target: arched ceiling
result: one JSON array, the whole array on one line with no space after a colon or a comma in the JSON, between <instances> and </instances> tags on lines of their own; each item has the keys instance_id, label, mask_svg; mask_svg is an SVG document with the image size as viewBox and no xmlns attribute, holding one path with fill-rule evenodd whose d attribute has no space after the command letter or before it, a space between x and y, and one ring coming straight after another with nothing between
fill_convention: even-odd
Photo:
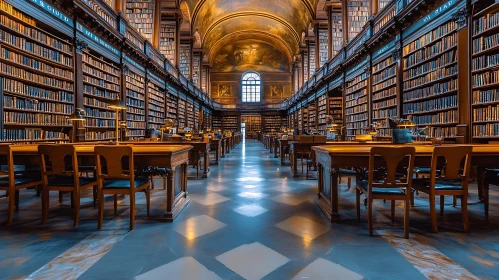
<instances>
[{"instance_id":1,"label":"arched ceiling","mask_svg":"<svg viewBox=\"0 0 499 280\"><path fill-rule=\"evenodd\" d=\"M291 62L294 55L298 53L302 33L315 18L316 9L320 9L317 4L320 0L184 0L188 7L192 33L198 32L201 39L201 46L208 55L210 62L224 46L238 40L251 40L267 42L284 54Z\"/></svg>"}]
</instances>

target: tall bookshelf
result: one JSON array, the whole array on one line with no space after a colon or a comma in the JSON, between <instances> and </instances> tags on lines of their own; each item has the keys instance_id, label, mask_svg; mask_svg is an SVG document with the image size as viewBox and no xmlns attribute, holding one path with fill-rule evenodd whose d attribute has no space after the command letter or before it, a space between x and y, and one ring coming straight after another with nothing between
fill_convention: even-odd
<instances>
[{"instance_id":1,"label":"tall bookshelf","mask_svg":"<svg viewBox=\"0 0 499 280\"><path fill-rule=\"evenodd\" d=\"M212 129L215 131L222 130L223 126L222 125L222 117L220 116L215 116L215 114L212 118Z\"/></svg>"},{"instance_id":2,"label":"tall bookshelf","mask_svg":"<svg viewBox=\"0 0 499 280\"><path fill-rule=\"evenodd\" d=\"M417 129L428 127L427 135L431 137L455 138L457 133L458 115L458 81L457 40L457 23L451 20L442 24L416 39L403 46L403 117L413 120Z\"/></svg>"},{"instance_id":3,"label":"tall bookshelf","mask_svg":"<svg viewBox=\"0 0 499 280\"><path fill-rule=\"evenodd\" d=\"M108 108L109 104L120 94L120 70L114 63L106 61L103 57L99 57L92 55L89 51L82 54L83 84L84 108L86 115L84 126L85 128L84 141L93 141L110 140L116 137L115 132L116 122L115 120L116 114L115 110Z\"/></svg>"},{"instance_id":4,"label":"tall bookshelf","mask_svg":"<svg viewBox=\"0 0 499 280\"><path fill-rule=\"evenodd\" d=\"M229 130L238 132L240 130L239 127L239 117L235 116L225 116L223 119L223 129L225 130Z\"/></svg>"},{"instance_id":5,"label":"tall bookshelf","mask_svg":"<svg viewBox=\"0 0 499 280\"><path fill-rule=\"evenodd\" d=\"M378 136L391 136L391 129L389 128L387 118L398 117L398 112L397 85L397 62L395 58L391 56L381 58L377 63L373 63L372 70L372 83L371 90L372 98L371 96L372 104L372 123L378 123Z\"/></svg>"},{"instance_id":6,"label":"tall bookshelf","mask_svg":"<svg viewBox=\"0 0 499 280\"><path fill-rule=\"evenodd\" d=\"M329 58L328 51L329 45L328 30L323 28L319 28L318 33L318 40L319 38L318 46L319 54L318 52L319 58L319 68L323 66L328 60Z\"/></svg>"},{"instance_id":7,"label":"tall bookshelf","mask_svg":"<svg viewBox=\"0 0 499 280\"><path fill-rule=\"evenodd\" d=\"M300 132L300 134L302 134L304 130L303 124L302 120L303 122L303 117L302 112L303 114L303 108L299 108L297 112L297 126Z\"/></svg>"},{"instance_id":8,"label":"tall bookshelf","mask_svg":"<svg viewBox=\"0 0 499 280\"><path fill-rule=\"evenodd\" d=\"M308 107L306 108L302 108L302 127L304 131L309 131L309 112Z\"/></svg>"},{"instance_id":9,"label":"tall bookshelf","mask_svg":"<svg viewBox=\"0 0 499 280\"><path fill-rule=\"evenodd\" d=\"M193 56L193 71L192 78L194 85L195 85L199 88L201 88L201 83L200 85L201 77L201 58L199 54Z\"/></svg>"},{"instance_id":10,"label":"tall bookshelf","mask_svg":"<svg viewBox=\"0 0 499 280\"><path fill-rule=\"evenodd\" d=\"M153 36L154 7L154 0L126 0L126 14L127 18L130 23L143 37L152 42Z\"/></svg>"},{"instance_id":11,"label":"tall bookshelf","mask_svg":"<svg viewBox=\"0 0 499 280\"><path fill-rule=\"evenodd\" d=\"M159 41L159 51L175 66L175 61L176 51L175 53L176 45L176 40L175 42L176 34L176 26L174 22L170 23L171 22L162 22L160 26Z\"/></svg>"},{"instance_id":12,"label":"tall bookshelf","mask_svg":"<svg viewBox=\"0 0 499 280\"><path fill-rule=\"evenodd\" d=\"M166 119L172 120L175 121L177 120L177 97L172 93L166 93L165 96L167 105L166 108Z\"/></svg>"},{"instance_id":13,"label":"tall bookshelf","mask_svg":"<svg viewBox=\"0 0 499 280\"><path fill-rule=\"evenodd\" d=\"M165 118L165 96L163 92L163 89L159 87L155 84L149 81L148 86L148 128L152 128L159 129L161 125L163 125Z\"/></svg>"},{"instance_id":14,"label":"tall bookshelf","mask_svg":"<svg viewBox=\"0 0 499 280\"><path fill-rule=\"evenodd\" d=\"M358 71L351 77L349 77L350 80L346 82L345 99L345 114L346 134L347 140L352 140L357 135L366 134L369 126L368 99L368 79L369 75L364 71Z\"/></svg>"},{"instance_id":15,"label":"tall bookshelf","mask_svg":"<svg viewBox=\"0 0 499 280\"><path fill-rule=\"evenodd\" d=\"M343 28L342 15L337 13L333 13L331 17L331 22L332 36L331 41L332 39L332 57L335 57L338 52L342 49L343 45Z\"/></svg>"},{"instance_id":16,"label":"tall bookshelf","mask_svg":"<svg viewBox=\"0 0 499 280\"><path fill-rule=\"evenodd\" d=\"M111 14L105 9L102 8L100 4L93 0L82 0L83 4L84 3L103 19L107 24L116 29L117 27L117 23L115 19L112 14ZM114 7L114 1L112 0L106 0L102 2L105 2L110 8Z\"/></svg>"},{"instance_id":17,"label":"tall bookshelf","mask_svg":"<svg viewBox=\"0 0 499 280\"><path fill-rule=\"evenodd\" d=\"M303 80L305 84L309 79L309 60L308 53L309 52L305 51L302 53L303 57Z\"/></svg>"},{"instance_id":18,"label":"tall bookshelf","mask_svg":"<svg viewBox=\"0 0 499 280\"><path fill-rule=\"evenodd\" d=\"M309 130L316 129L317 129L317 109L316 105L317 105L315 101L311 101L313 102L309 102L308 109L308 126Z\"/></svg>"},{"instance_id":19,"label":"tall bookshelf","mask_svg":"<svg viewBox=\"0 0 499 280\"><path fill-rule=\"evenodd\" d=\"M186 126L191 128L192 130L194 127L194 115L193 100L188 98L186 102Z\"/></svg>"},{"instance_id":20,"label":"tall bookshelf","mask_svg":"<svg viewBox=\"0 0 499 280\"><path fill-rule=\"evenodd\" d=\"M343 98L341 97L329 97L328 100L328 105L327 114L332 116L334 120L334 123L339 125L342 126L343 124Z\"/></svg>"},{"instance_id":21,"label":"tall bookshelf","mask_svg":"<svg viewBox=\"0 0 499 280\"><path fill-rule=\"evenodd\" d=\"M185 117L186 109L186 101L183 99L179 98L178 101L178 108L177 112L178 120L178 127L181 129L185 128L187 125Z\"/></svg>"},{"instance_id":22,"label":"tall bookshelf","mask_svg":"<svg viewBox=\"0 0 499 280\"><path fill-rule=\"evenodd\" d=\"M309 79L315 73L316 67L316 55L315 42L311 41L309 41L309 46L308 50L309 58L308 56L309 70Z\"/></svg>"},{"instance_id":23,"label":"tall bookshelf","mask_svg":"<svg viewBox=\"0 0 499 280\"><path fill-rule=\"evenodd\" d=\"M369 19L369 0L348 0L348 29L349 27L348 33L348 37L350 41L354 39L362 30L364 26Z\"/></svg>"},{"instance_id":24,"label":"tall bookshelf","mask_svg":"<svg viewBox=\"0 0 499 280\"><path fill-rule=\"evenodd\" d=\"M198 102L196 101L194 101L194 127L196 130L200 130L202 126L203 118L204 117L201 113L200 115L200 106Z\"/></svg>"},{"instance_id":25,"label":"tall bookshelf","mask_svg":"<svg viewBox=\"0 0 499 280\"><path fill-rule=\"evenodd\" d=\"M129 139L134 139L141 138L145 137L146 122L145 115L145 83L143 75L138 74L130 70L126 76L126 104L127 108L126 112L128 135Z\"/></svg>"},{"instance_id":26,"label":"tall bookshelf","mask_svg":"<svg viewBox=\"0 0 499 280\"><path fill-rule=\"evenodd\" d=\"M328 114L328 97L327 93L322 95L317 98L318 123L317 127L318 131L322 134L325 134L326 128L326 117Z\"/></svg>"},{"instance_id":27,"label":"tall bookshelf","mask_svg":"<svg viewBox=\"0 0 499 280\"><path fill-rule=\"evenodd\" d=\"M252 132L260 132L262 128L262 116L260 115L242 115L241 120L242 123L245 123L245 129L247 133Z\"/></svg>"},{"instance_id":28,"label":"tall bookshelf","mask_svg":"<svg viewBox=\"0 0 499 280\"><path fill-rule=\"evenodd\" d=\"M280 116L263 116L263 125L266 133L269 133L273 131L271 130L275 130L276 132L280 132L282 127L281 118Z\"/></svg>"},{"instance_id":29,"label":"tall bookshelf","mask_svg":"<svg viewBox=\"0 0 499 280\"><path fill-rule=\"evenodd\" d=\"M207 85L208 75L208 71L207 67L201 66L201 85L200 89L204 92L207 93Z\"/></svg>"},{"instance_id":30,"label":"tall bookshelf","mask_svg":"<svg viewBox=\"0 0 499 280\"><path fill-rule=\"evenodd\" d=\"M496 140L499 138L499 38L499 3L495 3L475 12L473 16L472 31L472 70L471 74L472 86L472 136L473 141Z\"/></svg>"},{"instance_id":31,"label":"tall bookshelf","mask_svg":"<svg viewBox=\"0 0 499 280\"><path fill-rule=\"evenodd\" d=\"M179 65L180 71L186 78L190 78L191 64L191 48L190 44L181 44L180 47L180 61Z\"/></svg>"},{"instance_id":32,"label":"tall bookshelf","mask_svg":"<svg viewBox=\"0 0 499 280\"><path fill-rule=\"evenodd\" d=\"M57 37L37 27L37 22L32 18L4 1L0 0L0 56L0 78L3 78L3 127L0 142L10 141L23 142L48 141L67 141L69 137L67 133L70 123L67 118L74 110L73 57L73 50L71 44L66 40Z\"/></svg>"}]
</instances>

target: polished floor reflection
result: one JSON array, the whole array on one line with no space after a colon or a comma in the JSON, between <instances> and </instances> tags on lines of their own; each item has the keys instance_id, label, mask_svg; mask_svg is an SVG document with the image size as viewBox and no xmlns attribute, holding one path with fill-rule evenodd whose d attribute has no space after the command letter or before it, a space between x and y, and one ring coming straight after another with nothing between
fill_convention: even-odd
<instances>
[{"instance_id":1,"label":"polished floor reflection","mask_svg":"<svg viewBox=\"0 0 499 280\"><path fill-rule=\"evenodd\" d=\"M402 207L398 204L395 223L390 221L390 203L375 203L375 237L368 236L366 210L362 209L361 221L357 222L355 212L355 190L340 184L340 194L342 222L330 224L315 204L316 180L292 179L289 166L284 167L257 141L246 141L239 145L216 166L211 166L210 178L187 181L191 202L174 223L160 223L146 219L145 201L138 196L136 229L128 232L128 199L120 200L117 217L113 215L112 202L106 210L104 227L99 232L90 192L83 199L80 225L73 229L68 196L61 205L54 194L48 225L41 226L41 203L32 191L21 192L21 205L10 228L3 226L5 215L0 216L0 279L223 279L499 279L499 240L498 191L492 187L491 215L487 221L484 217L482 204L478 202L476 194L472 194L469 205L471 234L462 233L460 207L454 208L450 198L446 200L445 216L439 217L440 233L431 234L427 196L419 195L411 212L411 236L409 240L402 238ZM153 190L152 207L160 207L164 201L165 190ZM6 213L6 200L0 197L0 213Z\"/></svg>"}]
</instances>

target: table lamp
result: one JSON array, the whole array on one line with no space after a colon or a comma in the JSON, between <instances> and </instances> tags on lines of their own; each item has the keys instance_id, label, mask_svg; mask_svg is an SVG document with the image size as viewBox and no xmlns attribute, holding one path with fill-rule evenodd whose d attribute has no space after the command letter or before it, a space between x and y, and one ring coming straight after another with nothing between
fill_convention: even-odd
<instances>
[{"instance_id":1,"label":"table lamp","mask_svg":"<svg viewBox=\"0 0 499 280\"><path fill-rule=\"evenodd\" d=\"M126 104L120 99L119 95L117 95L115 100L112 101L108 106L108 108L113 109L115 110L115 114L116 120L115 119L116 137L116 144L120 143L119 142L119 112L122 110L126 110Z\"/></svg>"}]
</instances>

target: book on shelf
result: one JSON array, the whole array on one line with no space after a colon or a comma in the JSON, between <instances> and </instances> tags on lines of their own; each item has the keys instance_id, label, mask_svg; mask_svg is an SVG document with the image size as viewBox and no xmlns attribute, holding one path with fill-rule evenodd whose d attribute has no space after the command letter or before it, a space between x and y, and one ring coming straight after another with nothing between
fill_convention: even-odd
<instances>
[{"instance_id":1,"label":"book on shelf","mask_svg":"<svg viewBox=\"0 0 499 280\"><path fill-rule=\"evenodd\" d=\"M154 7L154 0L126 0L126 14L127 18L130 23L143 37L152 42L153 36Z\"/></svg>"},{"instance_id":2,"label":"book on shelf","mask_svg":"<svg viewBox=\"0 0 499 280\"><path fill-rule=\"evenodd\" d=\"M159 36L159 51L175 66L176 46L176 27L174 22L172 23L161 23L160 27Z\"/></svg>"},{"instance_id":3,"label":"book on shelf","mask_svg":"<svg viewBox=\"0 0 499 280\"><path fill-rule=\"evenodd\" d=\"M127 108L126 112L127 124L127 128L129 135L130 139L145 137L146 122L145 113L145 81L143 76L136 73L130 70L125 77L126 81L126 104ZM133 129L133 132L129 131Z\"/></svg>"}]
</instances>

